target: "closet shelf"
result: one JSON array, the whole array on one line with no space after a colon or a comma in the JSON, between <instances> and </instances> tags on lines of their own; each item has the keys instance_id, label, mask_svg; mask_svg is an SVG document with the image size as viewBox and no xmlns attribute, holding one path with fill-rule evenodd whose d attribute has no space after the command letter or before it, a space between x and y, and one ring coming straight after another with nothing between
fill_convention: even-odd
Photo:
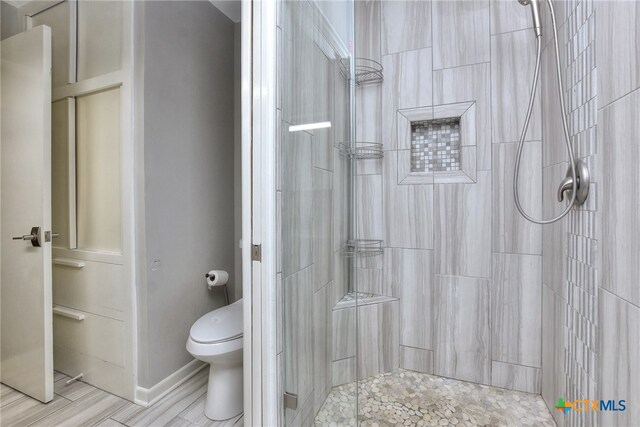
<instances>
[{"instance_id":1,"label":"closet shelf","mask_svg":"<svg viewBox=\"0 0 640 427\"><path fill-rule=\"evenodd\" d=\"M348 143L344 142L339 145L341 154L354 159L381 159L384 155L383 146L381 143L365 142L360 142Z\"/></svg>"},{"instance_id":2,"label":"closet shelf","mask_svg":"<svg viewBox=\"0 0 640 427\"><path fill-rule=\"evenodd\" d=\"M343 255L347 257L370 257L379 255L383 255L382 240L362 239L355 239L353 240L348 240L344 249L343 250Z\"/></svg>"}]
</instances>

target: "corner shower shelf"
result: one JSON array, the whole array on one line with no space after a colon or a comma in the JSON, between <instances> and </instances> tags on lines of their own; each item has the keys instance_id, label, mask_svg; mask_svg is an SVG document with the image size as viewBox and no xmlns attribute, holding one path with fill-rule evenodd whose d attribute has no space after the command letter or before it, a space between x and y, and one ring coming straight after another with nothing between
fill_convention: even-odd
<instances>
[{"instance_id":1,"label":"corner shower shelf","mask_svg":"<svg viewBox=\"0 0 640 427\"><path fill-rule=\"evenodd\" d=\"M355 81L356 85L365 85L382 83L384 79L383 72L383 66L378 62L374 60L365 58L355 58ZM350 74L349 62L346 60L341 60L341 72L345 78L349 78Z\"/></svg>"},{"instance_id":2,"label":"corner shower shelf","mask_svg":"<svg viewBox=\"0 0 640 427\"><path fill-rule=\"evenodd\" d=\"M354 159L381 159L384 155L383 146L381 143L365 142L357 142L353 143L340 143L339 147L341 154Z\"/></svg>"},{"instance_id":3,"label":"corner shower shelf","mask_svg":"<svg viewBox=\"0 0 640 427\"><path fill-rule=\"evenodd\" d=\"M346 246L343 251L343 255L347 257L370 257L379 255L383 255L382 240L360 239L353 240L349 240L346 242Z\"/></svg>"},{"instance_id":4,"label":"corner shower shelf","mask_svg":"<svg viewBox=\"0 0 640 427\"><path fill-rule=\"evenodd\" d=\"M392 297L361 292L355 292L353 291L346 294L339 302L334 305L333 310L337 310L359 306L386 303L400 300L396 297Z\"/></svg>"}]
</instances>

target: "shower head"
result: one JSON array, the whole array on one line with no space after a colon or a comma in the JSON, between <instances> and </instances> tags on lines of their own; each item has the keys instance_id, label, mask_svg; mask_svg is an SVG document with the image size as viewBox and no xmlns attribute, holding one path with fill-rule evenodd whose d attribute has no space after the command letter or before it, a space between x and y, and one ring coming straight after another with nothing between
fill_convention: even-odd
<instances>
[{"instance_id":1,"label":"shower head","mask_svg":"<svg viewBox=\"0 0 640 427\"><path fill-rule=\"evenodd\" d=\"M537 37L541 37L542 33L542 29L540 13L539 6L539 0L517 0L522 5L527 6L531 6L532 13L533 19L534 30Z\"/></svg>"}]
</instances>

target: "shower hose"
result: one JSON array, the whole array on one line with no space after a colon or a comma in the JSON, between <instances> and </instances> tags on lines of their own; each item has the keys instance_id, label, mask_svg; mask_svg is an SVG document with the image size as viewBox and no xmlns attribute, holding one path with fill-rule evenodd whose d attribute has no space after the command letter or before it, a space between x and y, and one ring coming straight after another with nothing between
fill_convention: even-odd
<instances>
[{"instance_id":1,"label":"shower hose","mask_svg":"<svg viewBox=\"0 0 640 427\"><path fill-rule=\"evenodd\" d=\"M521 215L529 221L538 224L550 224L558 221L567 215L575 203L578 185L573 151L570 140L567 122L560 62L557 29L556 19L553 5L551 0L546 0L550 10L553 29L553 37L555 45L556 72L558 83L558 92L566 147L568 156L570 160L570 168L572 179L572 193L569 203L559 215L550 219L538 219L534 218L525 212L520 202L518 191L519 173L524 142L532 114L540 72L542 44L542 36L536 36L537 46L537 55L534 78L525 120L518 145L515 166L513 187L515 203L517 208Z\"/></svg>"}]
</instances>

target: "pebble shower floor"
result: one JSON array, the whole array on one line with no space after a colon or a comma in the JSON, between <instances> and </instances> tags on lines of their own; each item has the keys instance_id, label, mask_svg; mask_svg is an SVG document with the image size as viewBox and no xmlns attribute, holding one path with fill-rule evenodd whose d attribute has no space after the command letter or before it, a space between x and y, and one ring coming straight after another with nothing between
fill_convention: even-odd
<instances>
[{"instance_id":1,"label":"pebble shower floor","mask_svg":"<svg viewBox=\"0 0 640 427\"><path fill-rule=\"evenodd\" d=\"M398 425L417 426L556 426L541 396L446 378L400 369L391 372L375 375L357 383L350 383L336 387L330 393L315 419L315 426L333 426L356 425L356 418L360 426L394 426ZM356 389L358 385L358 413L357 418L354 398Z\"/></svg>"}]
</instances>

